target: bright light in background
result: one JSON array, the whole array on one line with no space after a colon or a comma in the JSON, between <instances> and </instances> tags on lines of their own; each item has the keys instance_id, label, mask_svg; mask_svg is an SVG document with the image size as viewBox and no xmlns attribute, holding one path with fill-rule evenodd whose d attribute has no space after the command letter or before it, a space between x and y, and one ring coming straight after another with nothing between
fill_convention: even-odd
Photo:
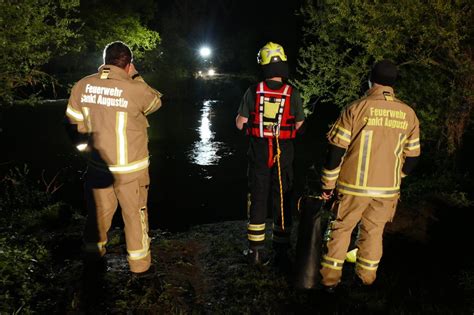
<instances>
[{"instance_id":1,"label":"bright light in background","mask_svg":"<svg viewBox=\"0 0 474 315\"><path fill-rule=\"evenodd\" d=\"M210 76L214 76L215 74L215 70L213 69L209 69L207 74Z\"/></svg>"},{"instance_id":2,"label":"bright light in background","mask_svg":"<svg viewBox=\"0 0 474 315\"><path fill-rule=\"evenodd\" d=\"M201 57L205 58L210 57L211 53L212 53L211 49L207 46L204 46L200 48L199 53Z\"/></svg>"}]
</instances>

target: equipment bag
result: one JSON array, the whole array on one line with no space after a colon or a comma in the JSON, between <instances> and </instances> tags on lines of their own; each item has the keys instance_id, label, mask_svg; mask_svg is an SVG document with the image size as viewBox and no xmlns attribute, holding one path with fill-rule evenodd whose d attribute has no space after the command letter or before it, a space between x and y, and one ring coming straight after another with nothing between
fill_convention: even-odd
<instances>
[{"instance_id":1,"label":"equipment bag","mask_svg":"<svg viewBox=\"0 0 474 315\"><path fill-rule=\"evenodd\" d=\"M314 289L319 283L321 279L320 272L320 263L323 252L324 240L328 223L331 218L331 213L325 209L325 202L320 196L302 196L298 202L298 208L300 215L296 248L295 267L295 279L294 284L296 289Z\"/></svg>"}]
</instances>

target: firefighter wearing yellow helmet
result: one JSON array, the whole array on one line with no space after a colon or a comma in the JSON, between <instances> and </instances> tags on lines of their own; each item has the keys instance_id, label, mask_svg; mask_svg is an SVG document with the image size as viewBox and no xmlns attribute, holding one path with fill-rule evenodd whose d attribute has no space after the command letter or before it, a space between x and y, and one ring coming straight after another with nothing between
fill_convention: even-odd
<instances>
[{"instance_id":1,"label":"firefighter wearing yellow helmet","mask_svg":"<svg viewBox=\"0 0 474 315\"><path fill-rule=\"evenodd\" d=\"M248 220L247 233L249 246L244 252L252 264L261 265L267 258L264 250L266 225L267 209L273 208L272 241L275 252L275 260L279 267L288 267L289 234L291 219L288 206L289 202L288 195L292 187L293 175L293 159L294 153L293 140L296 136L296 132L302 125L305 117L299 92L285 80L289 77L287 57L282 46L273 42L269 42L258 51L257 60L262 70L264 80L249 87L242 98L236 119L236 125L239 130L244 130L249 137L248 164L248 185L249 190L248 203Z\"/></svg>"},{"instance_id":2,"label":"firefighter wearing yellow helmet","mask_svg":"<svg viewBox=\"0 0 474 315\"><path fill-rule=\"evenodd\" d=\"M258 64L263 65L261 66L266 65L270 63L275 63L283 61L287 61L287 58L281 45L271 42L269 42L258 52L257 59Z\"/></svg>"}]
</instances>

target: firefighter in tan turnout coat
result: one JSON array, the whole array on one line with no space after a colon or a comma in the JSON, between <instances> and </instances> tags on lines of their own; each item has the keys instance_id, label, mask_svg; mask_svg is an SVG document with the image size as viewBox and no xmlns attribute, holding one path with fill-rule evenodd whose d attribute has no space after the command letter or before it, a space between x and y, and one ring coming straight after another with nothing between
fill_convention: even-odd
<instances>
[{"instance_id":1,"label":"firefighter in tan turnout coat","mask_svg":"<svg viewBox=\"0 0 474 315\"><path fill-rule=\"evenodd\" d=\"M161 94L147 85L138 74L132 62L132 53L128 46L121 42L112 42L104 50L104 64L99 69L98 73L85 77L75 84L72 90L66 112L71 127L77 127L78 135L82 135L76 142L77 148L88 157L88 171L86 176L85 191L88 212L88 216L84 233L84 249L87 254L103 257L106 250L107 236L116 208L120 205L125 226L125 236L130 270L135 273L147 272L151 264L150 241L148 230L147 197L149 181L148 167L149 163L147 127L148 123L146 116L161 108Z\"/></svg>"},{"instance_id":2,"label":"firefighter in tan turnout coat","mask_svg":"<svg viewBox=\"0 0 474 315\"><path fill-rule=\"evenodd\" d=\"M351 232L360 221L357 243L356 273L363 284L370 285L375 281L377 268L382 256L382 236L385 224L392 220L398 202L401 179L413 169L420 154L419 123L414 110L396 98L392 87L397 75L396 66L388 60L384 60L374 65L371 72L369 84L370 88L364 97L356 101L343 110L340 116L328 134L329 146L328 155L322 171L323 197L328 200L335 188L337 197L334 207L336 217L332 224L331 238L327 244L327 252L323 257L321 263L322 284L329 290L333 290L340 280L343 266L350 241Z\"/></svg>"}]
</instances>

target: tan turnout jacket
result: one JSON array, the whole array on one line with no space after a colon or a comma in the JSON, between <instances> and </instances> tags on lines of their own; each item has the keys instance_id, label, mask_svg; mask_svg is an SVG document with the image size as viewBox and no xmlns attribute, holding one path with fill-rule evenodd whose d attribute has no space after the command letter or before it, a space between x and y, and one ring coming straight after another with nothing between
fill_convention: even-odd
<instances>
[{"instance_id":1,"label":"tan turnout jacket","mask_svg":"<svg viewBox=\"0 0 474 315\"><path fill-rule=\"evenodd\" d=\"M369 90L365 96L348 106L342 113L328 134L328 139L331 144L347 150L340 166L333 170L323 169L322 173L323 189L333 189L336 185L339 192L350 195L389 198L398 197L402 173L402 167L406 157L420 156L419 122L412 108L395 98L393 88L386 86L376 86Z\"/></svg>"},{"instance_id":2,"label":"tan turnout jacket","mask_svg":"<svg viewBox=\"0 0 474 315\"><path fill-rule=\"evenodd\" d=\"M161 107L160 93L150 87L138 76L134 80L121 68L111 65L104 65L99 68L98 73L85 77L75 84L72 90L66 112L67 117L72 124L77 124L79 132L91 134L88 149L91 156L90 165L100 170L110 171L113 175L131 174L145 169L149 166L148 139L147 132L148 122L146 116Z\"/></svg>"}]
</instances>

